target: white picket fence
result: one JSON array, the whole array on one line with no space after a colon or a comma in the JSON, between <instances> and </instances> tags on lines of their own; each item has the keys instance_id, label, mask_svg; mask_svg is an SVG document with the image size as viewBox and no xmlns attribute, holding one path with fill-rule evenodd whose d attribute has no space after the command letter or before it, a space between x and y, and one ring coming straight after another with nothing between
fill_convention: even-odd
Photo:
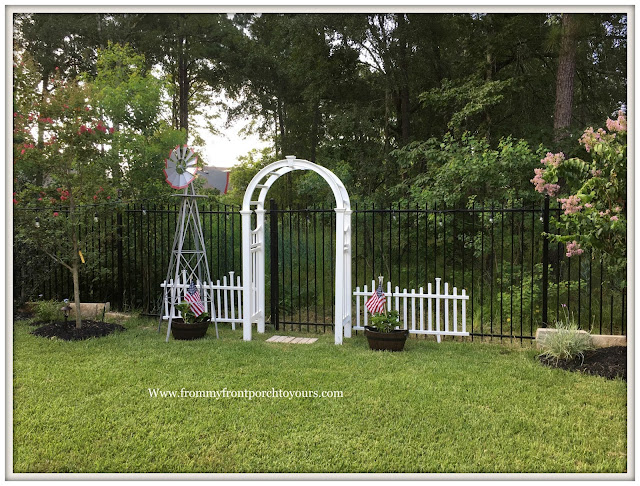
<instances>
[{"instance_id":1,"label":"white picket fence","mask_svg":"<svg viewBox=\"0 0 640 486\"><path fill-rule=\"evenodd\" d=\"M387 282L386 301L387 310L397 310L399 314L399 328L408 329L411 334L435 335L439 343L442 336L468 336L466 325L466 303L469 298L464 289L458 295L458 289L454 286L450 295L448 283L444 283L444 293L440 293L440 278L435 278L435 293L430 282L427 286L427 293L423 292L423 287L409 291L405 288L401 293L397 285L393 293L391 282ZM356 298L356 325L352 328L356 330L364 330L365 326L369 325L369 313L364 304L371 296L377 287L376 283L373 281L370 289L365 285L362 292L358 286L352 295Z\"/></svg>"},{"instance_id":2,"label":"white picket fence","mask_svg":"<svg viewBox=\"0 0 640 486\"><path fill-rule=\"evenodd\" d=\"M236 284L233 284L234 276L234 272L230 271L228 280L225 275L221 281L217 280L215 284L212 282L202 284L199 280L195 284L200 291L201 297L206 310L211 316L211 321L217 321L217 323L231 323L233 331L237 323L242 323L242 297L243 287L241 284L240 276L237 277ZM183 274L182 281L174 285L172 278L167 286L166 280L161 285L162 288L168 287L168 298L163 301L163 320L169 319L170 305L170 288L174 286L178 295L175 301L178 303L184 300L184 296L190 285ZM171 318L181 318L180 312L174 309L174 314Z\"/></svg>"}]
</instances>

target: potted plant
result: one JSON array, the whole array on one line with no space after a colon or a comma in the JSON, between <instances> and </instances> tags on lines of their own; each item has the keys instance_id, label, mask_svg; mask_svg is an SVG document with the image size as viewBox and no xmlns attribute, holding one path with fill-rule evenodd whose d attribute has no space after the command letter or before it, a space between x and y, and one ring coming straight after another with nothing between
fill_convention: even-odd
<instances>
[{"instance_id":1,"label":"potted plant","mask_svg":"<svg viewBox=\"0 0 640 486\"><path fill-rule=\"evenodd\" d=\"M368 341L370 349L375 350L402 351L404 347L409 331L404 329L396 329L399 321L399 313L393 310L386 313L374 314L371 317L372 326L365 326L365 335Z\"/></svg>"},{"instance_id":2,"label":"potted plant","mask_svg":"<svg viewBox=\"0 0 640 486\"><path fill-rule=\"evenodd\" d=\"M174 339L181 340L191 340L201 338L205 336L210 322L210 317L208 313L204 312L197 316L193 313L190 303L183 301L175 307L181 314L182 318L176 318L172 320L171 331Z\"/></svg>"}]
</instances>

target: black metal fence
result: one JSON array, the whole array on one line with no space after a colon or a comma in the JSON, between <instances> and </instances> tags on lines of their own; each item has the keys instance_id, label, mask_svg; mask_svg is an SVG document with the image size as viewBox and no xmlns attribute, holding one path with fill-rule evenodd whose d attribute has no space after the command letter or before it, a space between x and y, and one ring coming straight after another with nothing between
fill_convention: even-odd
<instances>
[{"instance_id":1,"label":"black metal fence","mask_svg":"<svg viewBox=\"0 0 640 486\"><path fill-rule=\"evenodd\" d=\"M532 339L538 327L567 315L572 315L581 328L607 334L626 334L626 288L622 287L619 278L611 278L597 256L588 251L577 257L566 257L563 245L547 243L542 234L551 216L560 216L561 208L511 206L496 208L478 206L462 209L397 205L389 209L355 204L352 219L352 283L361 287L381 275L402 289L425 287L437 277L453 286L466 289L470 296L468 328L473 336L515 340ZM324 331L333 327L335 211L325 207L278 209L272 204L267 214L266 292L270 322L274 327ZM83 269L81 298L88 301L108 300L118 309L139 309L148 314L158 313L161 295L160 284L165 278L178 212L178 207L132 205L125 206L95 223L100 238L86 243L87 262L94 261ZM205 203L200 210L212 277L216 280L231 271L241 276L242 265L240 253L241 229L239 208ZM14 249L14 295L31 298L64 298L73 295L69 272L23 245Z\"/></svg>"}]
</instances>

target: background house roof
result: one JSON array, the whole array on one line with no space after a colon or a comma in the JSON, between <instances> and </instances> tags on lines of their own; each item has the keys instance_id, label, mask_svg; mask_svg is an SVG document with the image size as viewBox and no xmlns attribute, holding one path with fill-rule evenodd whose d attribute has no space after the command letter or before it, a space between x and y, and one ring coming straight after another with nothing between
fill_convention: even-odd
<instances>
[{"instance_id":1,"label":"background house roof","mask_svg":"<svg viewBox=\"0 0 640 486\"><path fill-rule=\"evenodd\" d=\"M223 168L219 168L212 166L204 166L202 171L198 172L199 176L205 180L204 188L211 188L218 189L221 194L226 194L229 188L229 177L230 169Z\"/></svg>"}]
</instances>

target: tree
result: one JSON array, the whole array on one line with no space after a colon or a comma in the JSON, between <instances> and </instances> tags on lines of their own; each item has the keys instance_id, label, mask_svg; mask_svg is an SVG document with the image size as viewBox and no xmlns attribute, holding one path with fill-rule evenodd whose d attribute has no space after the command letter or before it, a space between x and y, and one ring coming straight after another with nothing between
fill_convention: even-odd
<instances>
[{"instance_id":1,"label":"tree","mask_svg":"<svg viewBox=\"0 0 640 486\"><path fill-rule=\"evenodd\" d=\"M564 230L550 235L550 240L565 244L567 257L583 254L586 247L599 251L611 270L618 275L623 287L626 279L626 206L627 124L625 112L619 111L617 120L606 119L606 129L589 127L580 138L580 143L591 156L591 162L575 157L566 159L563 153L548 153L541 161L544 167L535 169L535 176L531 181L538 192L557 199L564 211L556 223L556 229Z\"/></svg>"},{"instance_id":2,"label":"tree","mask_svg":"<svg viewBox=\"0 0 640 486\"><path fill-rule=\"evenodd\" d=\"M565 14L562 15L562 34L557 73L556 80L556 89L554 119L554 141L558 141L567 135L567 131L571 124L574 86L574 79L576 67L576 49L577 45L576 32L576 22L573 14Z\"/></svg>"},{"instance_id":3,"label":"tree","mask_svg":"<svg viewBox=\"0 0 640 486\"><path fill-rule=\"evenodd\" d=\"M79 269L84 260L79 234L87 234L88 219L94 212L105 210L114 193L107 176L108 165L103 146L109 143L114 130L96 117L96 108L86 101L92 99L91 84L85 81L64 82L60 77L54 77L51 90L43 103L35 105L37 112L14 112L14 133L19 134L14 140L14 160L17 177L14 186L14 205L39 210L35 225L24 211L22 220L17 221L15 228L17 236L31 242L72 274L76 312L76 327L81 328ZM38 123L46 128L41 135L44 139L42 148L38 147L32 137ZM47 176L41 181L31 176L33 166L39 167ZM24 105L16 103L17 110Z\"/></svg>"}]
</instances>

